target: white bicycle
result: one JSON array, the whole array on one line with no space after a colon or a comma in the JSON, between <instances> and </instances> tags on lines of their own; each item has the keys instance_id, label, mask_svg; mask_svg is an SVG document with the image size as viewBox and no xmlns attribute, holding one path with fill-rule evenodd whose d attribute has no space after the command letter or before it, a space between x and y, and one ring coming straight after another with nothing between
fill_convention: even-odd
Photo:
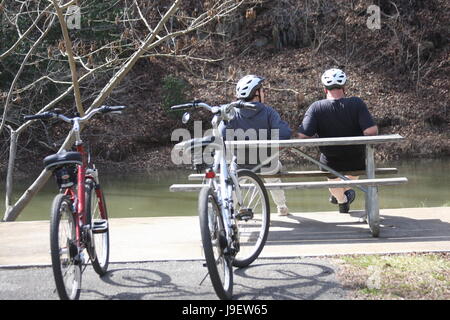
<instances>
[{"instance_id":1,"label":"white bicycle","mask_svg":"<svg viewBox=\"0 0 450 320\"><path fill-rule=\"evenodd\" d=\"M266 242L268 234L270 221L270 209L268 195L265 187L259 176L250 170L238 168L236 156L227 166L226 147L223 136L217 127L221 121L227 122L235 116L235 108L242 108L255 109L254 104L239 101L219 106L211 106L202 102L196 102L173 106L171 110L190 110L201 108L209 111L214 115L211 122L213 129L213 135L181 142L174 146L185 153L190 153L192 162L197 172L205 171L203 182L204 186L199 193L198 206L202 243L209 275L215 291L220 299L231 299L233 290L233 273L232 266L239 267L245 267L251 264L260 254ZM206 163L204 155L210 155L213 160L211 164ZM183 122L187 122L189 113L184 113Z\"/></svg>"}]
</instances>

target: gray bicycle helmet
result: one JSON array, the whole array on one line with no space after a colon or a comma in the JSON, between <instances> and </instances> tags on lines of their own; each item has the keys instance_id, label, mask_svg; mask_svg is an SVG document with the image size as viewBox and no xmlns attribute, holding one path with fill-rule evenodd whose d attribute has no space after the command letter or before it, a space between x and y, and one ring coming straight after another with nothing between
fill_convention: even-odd
<instances>
[{"instance_id":1,"label":"gray bicycle helmet","mask_svg":"<svg viewBox=\"0 0 450 320\"><path fill-rule=\"evenodd\" d=\"M345 85L347 78L345 74L342 70L333 68L333 69L326 70L323 74L321 78L322 84L329 90L337 88L341 88Z\"/></svg>"},{"instance_id":2,"label":"gray bicycle helmet","mask_svg":"<svg viewBox=\"0 0 450 320\"><path fill-rule=\"evenodd\" d=\"M238 81L236 88L236 97L239 99L249 100L253 98L257 89L261 88L262 84L262 83L265 79L261 77L254 75L246 75Z\"/></svg>"}]
</instances>

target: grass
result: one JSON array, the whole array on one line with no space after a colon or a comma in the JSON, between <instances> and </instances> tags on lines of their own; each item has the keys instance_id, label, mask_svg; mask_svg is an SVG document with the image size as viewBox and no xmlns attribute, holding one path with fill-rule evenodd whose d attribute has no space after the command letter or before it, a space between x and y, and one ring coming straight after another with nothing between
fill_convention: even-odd
<instances>
[{"instance_id":1,"label":"grass","mask_svg":"<svg viewBox=\"0 0 450 320\"><path fill-rule=\"evenodd\" d=\"M339 264L338 278L350 294L349 299L386 300L406 299L417 300L450 300L450 253L415 253L410 254L368 255L361 255L341 256L334 261Z\"/></svg>"}]
</instances>

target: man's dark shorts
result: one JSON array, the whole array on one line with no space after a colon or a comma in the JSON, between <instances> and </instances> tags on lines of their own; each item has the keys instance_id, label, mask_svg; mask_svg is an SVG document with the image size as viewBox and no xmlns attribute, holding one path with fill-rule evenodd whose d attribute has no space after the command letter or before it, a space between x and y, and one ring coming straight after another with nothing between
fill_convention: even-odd
<instances>
[{"instance_id":1,"label":"man's dark shorts","mask_svg":"<svg viewBox=\"0 0 450 320\"><path fill-rule=\"evenodd\" d=\"M359 150L348 150L349 152L344 156L340 155L336 157L330 155L326 156L321 152L320 158L320 162L321 162L330 167L336 171L340 173L350 173L354 171L366 170L365 156L365 152L364 148L359 148ZM323 167L319 169L326 171ZM330 178L336 177L333 174Z\"/></svg>"}]
</instances>

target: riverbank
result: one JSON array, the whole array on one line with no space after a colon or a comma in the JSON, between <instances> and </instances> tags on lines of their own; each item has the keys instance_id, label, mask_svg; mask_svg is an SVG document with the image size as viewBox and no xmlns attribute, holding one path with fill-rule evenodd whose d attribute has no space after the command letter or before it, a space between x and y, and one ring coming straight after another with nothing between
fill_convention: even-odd
<instances>
[{"instance_id":1,"label":"riverbank","mask_svg":"<svg viewBox=\"0 0 450 320\"><path fill-rule=\"evenodd\" d=\"M97 167L105 173L118 174L123 174L137 172L145 172L151 174L160 172L162 170L192 170L191 166L187 165L178 165L173 163L171 156L173 145L169 145L149 149L144 152L137 154L130 154L127 160L119 162L103 159L93 159ZM379 154L376 149L375 158L378 166L388 165L393 162L406 161L415 162L440 160L450 161L450 155L432 154L402 157L388 158L384 155L385 149L383 154ZM31 173L38 174L43 168L41 159L35 159L35 161L30 161L24 162L14 170L14 175L16 179L23 179L29 177ZM280 157L281 162L286 166L294 167L299 166L311 166L310 162L300 157L292 152L287 151L282 153ZM317 159L319 159L319 153L318 149L311 149L310 154ZM3 167L4 171L0 171L0 178L6 178L6 167Z\"/></svg>"}]
</instances>

